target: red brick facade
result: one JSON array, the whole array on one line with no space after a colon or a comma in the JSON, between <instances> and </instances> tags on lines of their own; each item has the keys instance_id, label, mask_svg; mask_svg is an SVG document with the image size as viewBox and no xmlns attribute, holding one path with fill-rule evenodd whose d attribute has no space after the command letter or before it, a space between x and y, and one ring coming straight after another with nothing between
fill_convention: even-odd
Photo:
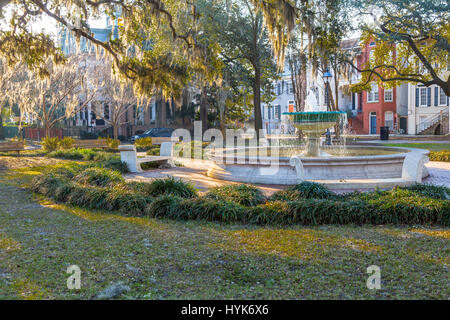
<instances>
[{"instance_id":1,"label":"red brick facade","mask_svg":"<svg viewBox=\"0 0 450 320\"><path fill-rule=\"evenodd\" d=\"M350 119L350 123L354 132L358 134L380 134L380 126L385 126L386 122L386 112L392 112L393 118L393 128L397 123L396 105L397 91L396 87L393 89L391 101L385 101L385 91L382 87L378 87L378 102L368 102L368 91L364 91L358 95L359 101L357 108L358 112L355 118ZM362 68L365 63L370 59L370 52L375 46L366 45L362 52L360 57L358 60L358 67ZM376 115L376 123L372 118L372 124L375 124L376 129L371 130L371 114Z\"/></svg>"}]
</instances>

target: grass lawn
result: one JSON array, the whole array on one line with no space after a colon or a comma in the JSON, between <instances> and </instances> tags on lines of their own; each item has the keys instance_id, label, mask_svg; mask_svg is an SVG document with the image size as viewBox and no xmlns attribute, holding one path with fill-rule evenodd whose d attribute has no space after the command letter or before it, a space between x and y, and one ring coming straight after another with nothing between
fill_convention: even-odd
<instances>
[{"instance_id":1,"label":"grass lawn","mask_svg":"<svg viewBox=\"0 0 450 320\"><path fill-rule=\"evenodd\" d=\"M450 295L449 267L450 261L450 228L440 228L377 226L264 227L129 217L117 214L89 211L53 203L23 189L29 182L31 177L42 171L42 167L0 171L0 299L92 299L112 283L121 282L132 289L120 297L126 299L307 299L346 299L421 298L448 299ZM381 267L381 290L373 291L366 288L366 268L372 264ZM68 265L78 265L81 269L81 290L69 291L66 286Z\"/></svg>"},{"instance_id":2,"label":"grass lawn","mask_svg":"<svg viewBox=\"0 0 450 320\"><path fill-rule=\"evenodd\" d=\"M426 149L430 151L450 151L450 143L387 143L382 145L386 146L399 147L411 148L415 148Z\"/></svg>"}]
</instances>

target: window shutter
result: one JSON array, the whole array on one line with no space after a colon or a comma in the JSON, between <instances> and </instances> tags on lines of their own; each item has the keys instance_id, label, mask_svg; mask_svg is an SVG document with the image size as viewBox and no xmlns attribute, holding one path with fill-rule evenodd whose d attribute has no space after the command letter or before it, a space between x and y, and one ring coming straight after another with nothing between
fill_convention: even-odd
<instances>
[{"instance_id":1,"label":"window shutter","mask_svg":"<svg viewBox=\"0 0 450 320\"><path fill-rule=\"evenodd\" d=\"M435 99L434 105L437 106L438 106L439 92L439 88L437 87L435 87L435 95L434 99Z\"/></svg>"},{"instance_id":2,"label":"window shutter","mask_svg":"<svg viewBox=\"0 0 450 320\"><path fill-rule=\"evenodd\" d=\"M416 107L419 107L419 95L420 93L419 88L416 88Z\"/></svg>"},{"instance_id":3,"label":"window shutter","mask_svg":"<svg viewBox=\"0 0 450 320\"><path fill-rule=\"evenodd\" d=\"M431 88L427 88L427 104L429 108L431 105Z\"/></svg>"}]
</instances>

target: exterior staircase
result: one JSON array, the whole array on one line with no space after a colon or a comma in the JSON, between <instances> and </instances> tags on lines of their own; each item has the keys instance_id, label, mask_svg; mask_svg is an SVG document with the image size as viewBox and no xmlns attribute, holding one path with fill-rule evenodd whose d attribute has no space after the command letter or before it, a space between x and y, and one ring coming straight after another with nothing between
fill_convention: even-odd
<instances>
[{"instance_id":1,"label":"exterior staircase","mask_svg":"<svg viewBox=\"0 0 450 320\"><path fill-rule=\"evenodd\" d=\"M416 128L417 135L444 135L449 133L449 109L440 112L434 116L418 124Z\"/></svg>"}]
</instances>

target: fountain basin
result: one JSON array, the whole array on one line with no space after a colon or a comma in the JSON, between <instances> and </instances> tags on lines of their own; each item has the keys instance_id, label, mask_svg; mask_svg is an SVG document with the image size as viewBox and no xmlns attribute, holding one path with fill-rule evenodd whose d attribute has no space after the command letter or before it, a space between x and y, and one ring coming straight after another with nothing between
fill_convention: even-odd
<instances>
[{"instance_id":1,"label":"fountain basin","mask_svg":"<svg viewBox=\"0 0 450 320\"><path fill-rule=\"evenodd\" d=\"M268 156L246 155L252 151L256 152L258 148L227 148L210 153L210 157L214 162L208 170L207 175L214 178L225 180L248 183L283 185L293 185L306 180L323 183L338 189L376 188L374 187L387 188L397 185L402 186L410 185L422 181L423 177L427 175L424 165L428 160L428 150L416 149L381 147L370 147L348 146L350 153L357 154L369 150L378 155L310 157L302 157L301 155L283 156L283 148L284 147L275 147L273 154ZM279 148L278 152L281 156L277 156L276 148Z\"/></svg>"}]
</instances>

